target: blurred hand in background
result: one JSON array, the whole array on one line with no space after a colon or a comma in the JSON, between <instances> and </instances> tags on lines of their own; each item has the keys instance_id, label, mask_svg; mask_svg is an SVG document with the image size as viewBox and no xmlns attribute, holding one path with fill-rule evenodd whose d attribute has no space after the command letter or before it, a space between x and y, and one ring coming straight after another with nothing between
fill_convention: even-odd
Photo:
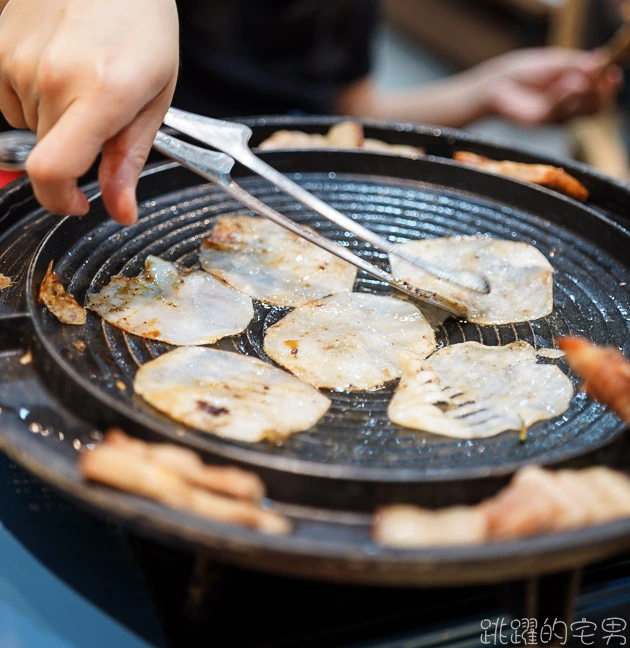
<instances>
[{"instance_id":1,"label":"blurred hand in background","mask_svg":"<svg viewBox=\"0 0 630 648\"><path fill-rule=\"evenodd\" d=\"M537 49L516 51L497 58L488 65L495 80L490 82L488 104L489 112L512 120L518 123L533 125L561 121L577 116L594 114L611 104L620 88L623 79L621 69L615 65L607 66L603 55L596 52L583 52L558 48Z\"/></svg>"},{"instance_id":2,"label":"blurred hand in background","mask_svg":"<svg viewBox=\"0 0 630 648\"><path fill-rule=\"evenodd\" d=\"M622 84L622 71L615 65L607 66L601 53L549 47L516 50L489 60L465 71L419 87L387 92L378 91L369 79L362 80L342 92L339 101L339 111L345 114L391 120L415 121L453 127L462 127L479 118L490 116L500 116L521 124L535 125L566 120L573 117L595 113L613 101Z\"/></svg>"}]
</instances>

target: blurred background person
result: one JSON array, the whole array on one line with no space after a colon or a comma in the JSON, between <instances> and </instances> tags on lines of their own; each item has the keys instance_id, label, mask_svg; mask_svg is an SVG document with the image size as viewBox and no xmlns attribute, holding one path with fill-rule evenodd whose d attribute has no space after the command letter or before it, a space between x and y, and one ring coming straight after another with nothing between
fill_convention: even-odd
<instances>
[{"instance_id":1,"label":"blurred background person","mask_svg":"<svg viewBox=\"0 0 630 648\"><path fill-rule=\"evenodd\" d=\"M375 38L379 24L379 3L375 0L339 0L331 4L313 0L233 0L229 3L203 0L178 0L182 30L180 72L173 104L196 113L220 116L287 113L334 114L410 121L460 127L484 115L501 115L518 122L536 124L566 119L575 115L596 112L612 97L619 84L619 69L602 70L602 61L595 54L557 48L543 48L505 53L459 72L454 69L445 78L396 91L379 88L373 79ZM422 2L402 3L411 17L430 22L431 10ZM470 43L462 42L455 46L465 50ZM454 17L462 7L454 6Z\"/></svg>"}]
</instances>

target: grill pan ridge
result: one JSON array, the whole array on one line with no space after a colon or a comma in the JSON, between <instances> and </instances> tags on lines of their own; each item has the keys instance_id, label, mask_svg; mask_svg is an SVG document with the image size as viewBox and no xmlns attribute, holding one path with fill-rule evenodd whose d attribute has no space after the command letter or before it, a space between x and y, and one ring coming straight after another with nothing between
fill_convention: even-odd
<instances>
[{"instance_id":1,"label":"grill pan ridge","mask_svg":"<svg viewBox=\"0 0 630 648\"><path fill-rule=\"evenodd\" d=\"M244 210L176 164L162 162L146 169L138 187L142 221L124 230L110 221L93 186L90 217L58 220L37 208L23 180L0 194L4 217L16 231L32 232L42 241L34 255L31 239L0 233L0 272L7 257L16 271L8 298L0 291L0 325L30 322L26 342L33 352L33 365L19 366L19 334L0 335L3 347L17 350L0 356L4 376L0 383L0 447L33 472L89 508L138 531L248 567L324 579L402 585L447 585L498 581L582 566L630 546L630 521L499 545L440 547L402 552L377 546L369 539L370 511L382 502L410 501L430 506L475 502L497 491L517 467L529 462L577 466L601 462L627 469L628 448L621 421L579 393L567 415L533 427L524 446L513 432L478 442L464 442L404 431L380 419L393 384L372 394L334 394L337 410L325 428L297 435L283 446L246 446L180 427L132 396L131 382L137 366L171 347L127 335L89 314L86 327L63 327L35 303L37 290L50 259L64 284L82 301L87 292L100 289L117 271L130 276L140 273L147 253L195 266L198 246L216 216ZM365 135L426 148L428 156L416 160L359 152L264 152L267 161L343 211L396 242L441 235L482 233L535 243L558 270L554 281L556 308L549 318L505 327L480 327L451 319L436 328L440 346L474 339L494 346L523 338L538 347L550 346L558 333L581 333L599 343L617 346L630 355L630 300L627 255L630 221L625 212L630 188L577 163L552 158L460 132L415 125L368 122ZM176 441L197 448L208 461L234 463L256 470L268 483L271 500L295 523L295 533L287 538L271 538L254 532L201 520L131 495L83 482L76 472L77 451L97 441L104 426L117 423L144 438ZM592 200L585 206L547 190L463 167L447 159L458 148L502 159L553 163L575 174L591 190ZM387 259L293 202L237 166L235 176L258 197L386 268ZM257 304L255 319L244 334L218 342L218 347L262 356L261 333L287 311ZM336 120L325 118L263 118L251 120L255 144L279 127L322 133ZM389 289L361 274L355 289L387 294ZM87 345L82 353L73 343L80 341Z\"/></svg>"}]
</instances>

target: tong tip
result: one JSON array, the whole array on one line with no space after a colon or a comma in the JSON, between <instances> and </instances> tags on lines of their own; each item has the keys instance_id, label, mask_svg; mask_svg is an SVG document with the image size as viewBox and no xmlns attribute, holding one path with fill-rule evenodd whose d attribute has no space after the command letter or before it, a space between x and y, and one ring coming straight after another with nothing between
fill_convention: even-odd
<instances>
[{"instance_id":1,"label":"tong tip","mask_svg":"<svg viewBox=\"0 0 630 648\"><path fill-rule=\"evenodd\" d=\"M484 276L473 272L461 271L442 271L437 277L459 287L468 290L481 294L486 295L491 292L491 287L488 279Z\"/></svg>"},{"instance_id":2,"label":"tong tip","mask_svg":"<svg viewBox=\"0 0 630 648\"><path fill-rule=\"evenodd\" d=\"M490 284L487 278L481 275L471 273L469 276L470 281L466 281L467 285L463 286L478 293L486 295L490 293L491 289Z\"/></svg>"}]
</instances>

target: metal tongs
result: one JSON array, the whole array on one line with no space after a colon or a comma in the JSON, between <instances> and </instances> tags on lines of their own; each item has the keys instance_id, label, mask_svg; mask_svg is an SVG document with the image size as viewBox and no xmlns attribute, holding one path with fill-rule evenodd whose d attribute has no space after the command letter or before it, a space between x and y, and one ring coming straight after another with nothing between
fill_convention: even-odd
<instances>
[{"instance_id":1,"label":"metal tongs","mask_svg":"<svg viewBox=\"0 0 630 648\"><path fill-rule=\"evenodd\" d=\"M466 315L466 310L463 304L430 291L415 287L357 256L344 247L302 226L263 203L237 184L230 174L236 160L303 204L383 251L397 255L409 263L443 280L463 288L483 293L489 293L489 286L486 279L474 273L456 272L438 268L402 251L392 243L356 222L313 195L256 156L247 145L253 131L244 125L196 115L178 109L170 108L164 121L165 125L223 152L217 153L180 140L161 131L156 136L153 148L220 187L229 195L256 213L272 221L406 294L418 300L425 302L459 316Z\"/></svg>"}]
</instances>

